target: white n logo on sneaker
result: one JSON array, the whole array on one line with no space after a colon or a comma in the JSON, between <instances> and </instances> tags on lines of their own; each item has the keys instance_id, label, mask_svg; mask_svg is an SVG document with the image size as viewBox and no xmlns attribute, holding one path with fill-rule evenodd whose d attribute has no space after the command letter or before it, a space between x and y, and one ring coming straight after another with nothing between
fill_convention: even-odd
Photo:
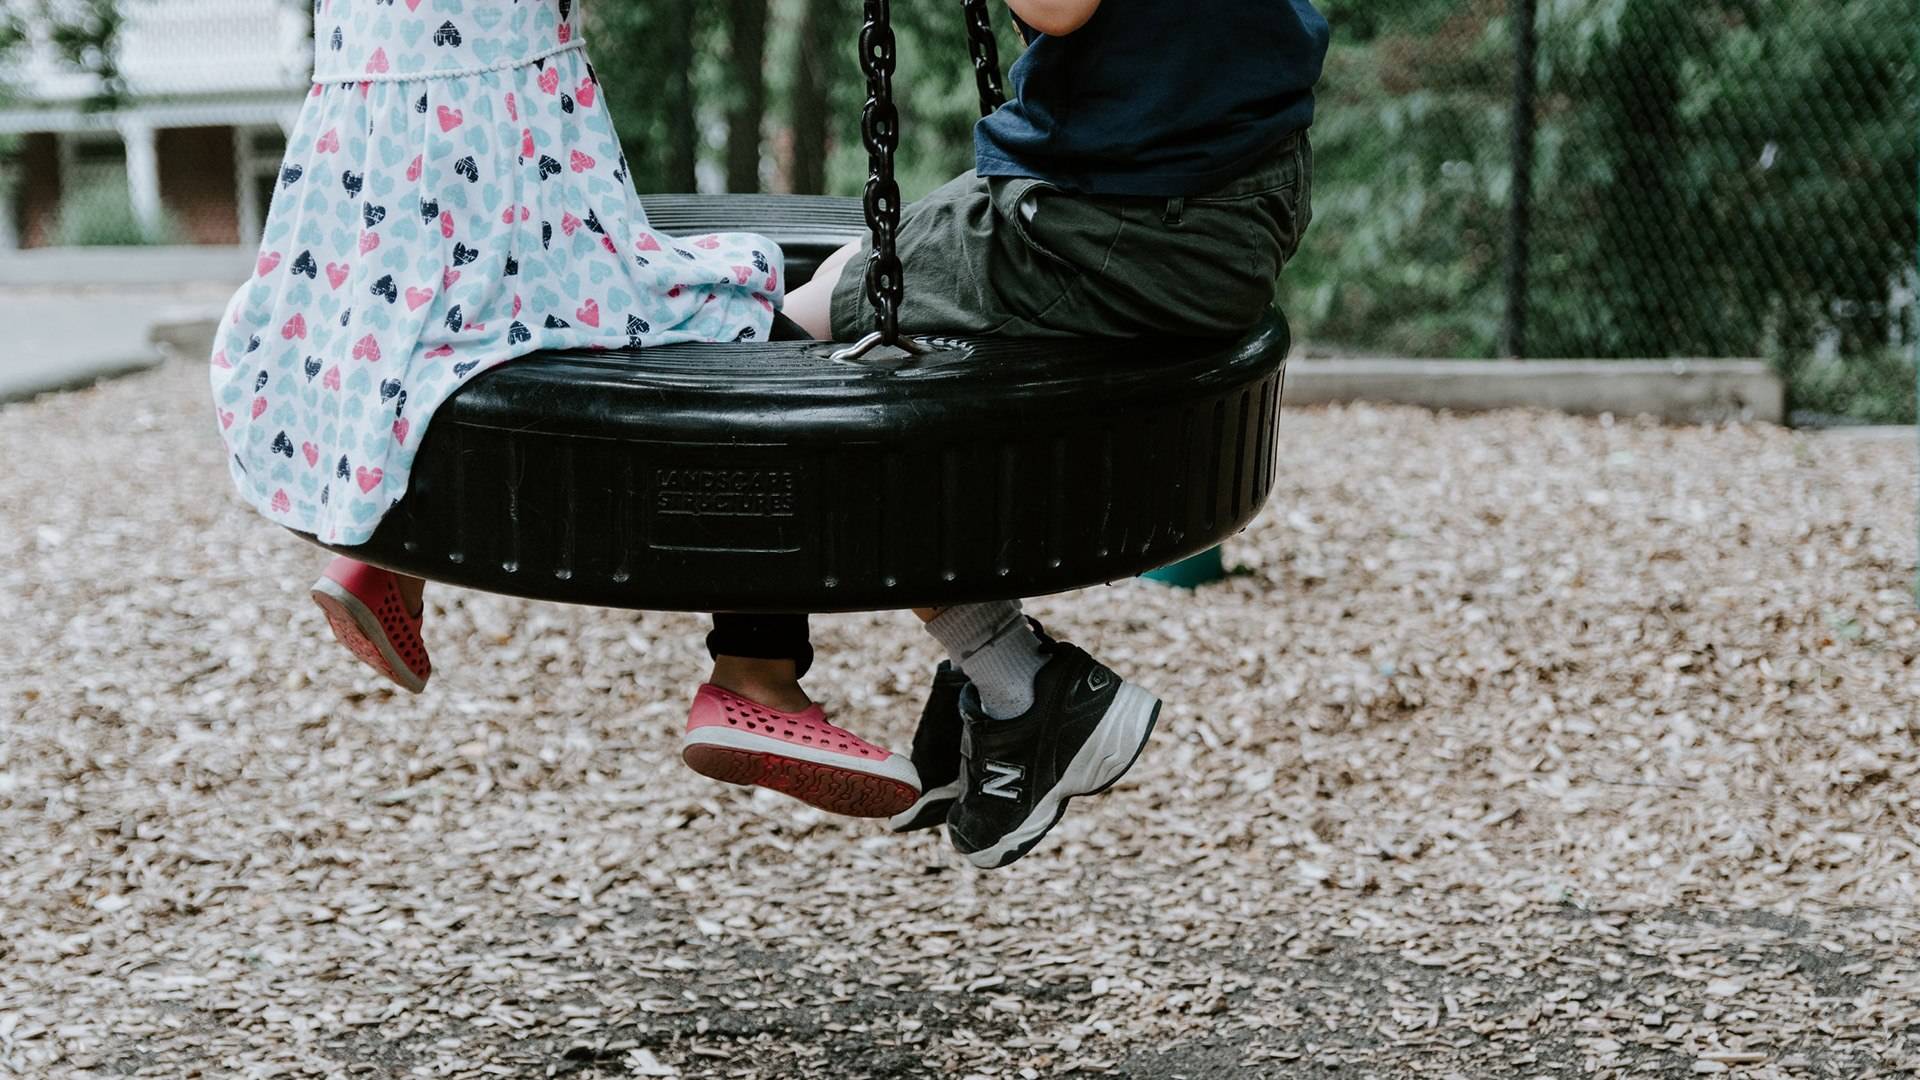
<instances>
[{"instance_id":1,"label":"white n logo on sneaker","mask_svg":"<svg viewBox=\"0 0 1920 1080\"><path fill-rule=\"evenodd\" d=\"M989 761L983 764L990 776L982 783L980 790L982 794L1008 799L1017 799L1021 796L1017 785L1024 777L1024 771L1020 767Z\"/></svg>"}]
</instances>

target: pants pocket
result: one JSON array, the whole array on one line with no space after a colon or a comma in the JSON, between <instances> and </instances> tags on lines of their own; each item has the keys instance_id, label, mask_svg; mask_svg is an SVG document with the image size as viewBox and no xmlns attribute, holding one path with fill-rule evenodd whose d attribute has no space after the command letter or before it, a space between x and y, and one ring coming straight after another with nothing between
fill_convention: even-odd
<instances>
[{"instance_id":1,"label":"pants pocket","mask_svg":"<svg viewBox=\"0 0 1920 1080\"><path fill-rule=\"evenodd\" d=\"M1096 199L1068 193L1046 181L1029 178L993 178L988 186L996 211L1026 248L1062 269L1078 274L1099 272L1106 265L1124 219L1123 212Z\"/></svg>"},{"instance_id":2,"label":"pants pocket","mask_svg":"<svg viewBox=\"0 0 1920 1080\"><path fill-rule=\"evenodd\" d=\"M1299 136L1298 157L1298 169L1294 200L1291 209L1294 226L1292 240L1283 259L1283 265L1297 253L1313 215L1312 207L1313 153L1309 136L1304 132Z\"/></svg>"}]
</instances>

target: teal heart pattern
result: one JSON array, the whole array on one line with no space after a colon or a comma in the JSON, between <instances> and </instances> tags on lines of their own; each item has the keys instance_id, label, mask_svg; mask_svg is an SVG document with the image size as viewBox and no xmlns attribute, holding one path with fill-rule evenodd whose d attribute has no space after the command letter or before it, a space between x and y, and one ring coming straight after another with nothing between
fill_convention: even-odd
<instances>
[{"instance_id":1,"label":"teal heart pattern","mask_svg":"<svg viewBox=\"0 0 1920 1080\"><path fill-rule=\"evenodd\" d=\"M578 0L318 0L315 6L316 80L291 134L251 277L228 307L210 364L215 417L241 495L270 519L343 547L365 542L406 489L414 457L438 407L468 380L501 363L541 350L623 348L764 338L784 297L783 255L770 240L745 233L673 238L653 231L630 181L600 85L582 46Z\"/></svg>"}]
</instances>

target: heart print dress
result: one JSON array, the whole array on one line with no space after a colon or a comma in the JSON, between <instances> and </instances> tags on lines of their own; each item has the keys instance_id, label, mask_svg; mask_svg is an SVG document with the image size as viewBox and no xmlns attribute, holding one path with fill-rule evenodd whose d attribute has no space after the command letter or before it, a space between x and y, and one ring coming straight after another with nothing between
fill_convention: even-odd
<instances>
[{"instance_id":1,"label":"heart print dress","mask_svg":"<svg viewBox=\"0 0 1920 1080\"><path fill-rule=\"evenodd\" d=\"M781 253L765 238L742 234L672 238L650 230L583 44L579 0L315 0L315 81L293 130L251 280L231 300L210 367L218 423L239 492L270 519L338 545L363 544L406 489L411 462L438 406L466 381L498 364L543 349L618 348L764 338L783 295Z\"/></svg>"}]
</instances>

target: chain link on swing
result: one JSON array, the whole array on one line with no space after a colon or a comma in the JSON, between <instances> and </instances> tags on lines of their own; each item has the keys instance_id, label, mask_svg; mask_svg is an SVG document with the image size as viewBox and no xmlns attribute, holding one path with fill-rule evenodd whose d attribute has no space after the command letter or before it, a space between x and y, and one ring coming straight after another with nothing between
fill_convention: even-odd
<instances>
[{"instance_id":1,"label":"chain link on swing","mask_svg":"<svg viewBox=\"0 0 1920 1080\"><path fill-rule=\"evenodd\" d=\"M862 135L869 157L869 175L864 194L864 209L872 241L865 274L864 293L875 314L875 329L858 342L832 355L837 360L857 359L882 344L914 352L924 351L924 345L899 335L899 315L904 296L903 267L896 251L902 204L894 166L899 143L899 111L893 99L892 79L897 65L897 41L891 23L890 0L864 0L864 23L860 34L861 65L868 82L868 97L862 116ZM962 0L983 116L991 113L1005 101L997 48L987 0Z\"/></svg>"},{"instance_id":2,"label":"chain link on swing","mask_svg":"<svg viewBox=\"0 0 1920 1080\"><path fill-rule=\"evenodd\" d=\"M919 352L919 345L899 338L899 314L904 295L903 272L896 248L901 206L900 192L895 176L895 157L899 142L899 113L893 98L892 77L897 65L897 42L891 23L890 0L864 0L864 21L860 36L861 65L868 81L868 98L862 114L862 135L869 157L869 175L864 193L864 209L872 240L865 273L865 295L875 314L875 330L850 347L833 355L835 359L855 359L882 344Z\"/></svg>"},{"instance_id":3,"label":"chain link on swing","mask_svg":"<svg viewBox=\"0 0 1920 1080\"><path fill-rule=\"evenodd\" d=\"M987 0L963 0L965 18L971 56L980 96L982 117L990 115L1006 102L996 37Z\"/></svg>"}]
</instances>

